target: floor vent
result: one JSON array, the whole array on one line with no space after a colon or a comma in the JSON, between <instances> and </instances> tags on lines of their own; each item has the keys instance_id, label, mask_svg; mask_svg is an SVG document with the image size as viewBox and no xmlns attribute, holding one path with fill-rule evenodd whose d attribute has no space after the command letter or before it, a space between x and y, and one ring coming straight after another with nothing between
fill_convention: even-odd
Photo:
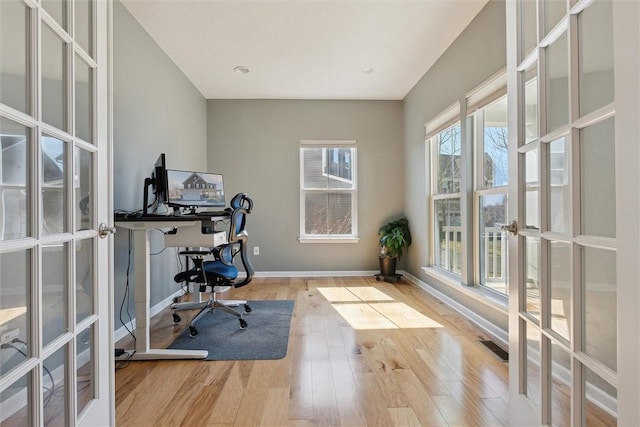
<instances>
[{"instance_id":1,"label":"floor vent","mask_svg":"<svg viewBox=\"0 0 640 427\"><path fill-rule=\"evenodd\" d=\"M480 343L484 345L487 349L497 356L501 361L506 362L509 360L509 354L495 343L493 341L489 340L480 340Z\"/></svg>"}]
</instances>

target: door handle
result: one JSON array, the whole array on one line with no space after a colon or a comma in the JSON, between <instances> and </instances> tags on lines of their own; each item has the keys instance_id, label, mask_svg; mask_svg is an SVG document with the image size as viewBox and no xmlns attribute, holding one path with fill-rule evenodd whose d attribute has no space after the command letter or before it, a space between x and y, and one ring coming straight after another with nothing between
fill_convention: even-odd
<instances>
[{"instance_id":1,"label":"door handle","mask_svg":"<svg viewBox=\"0 0 640 427\"><path fill-rule=\"evenodd\" d=\"M108 227L105 223L101 223L99 226L98 233L99 237L103 239L107 237L108 235L115 234L116 232L116 228L114 227Z\"/></svg>"},{"instance_id":2,"label":"door handle","mask_svg":"<svg viewBox=\"0 0 640 427\"><path fill-rule=\"evenodd\" d=\"M515 219L509 224L501 224L501 229L507 231L513 235L517 235L518 231L518 225Z\"/></svg>"}]
</instances>

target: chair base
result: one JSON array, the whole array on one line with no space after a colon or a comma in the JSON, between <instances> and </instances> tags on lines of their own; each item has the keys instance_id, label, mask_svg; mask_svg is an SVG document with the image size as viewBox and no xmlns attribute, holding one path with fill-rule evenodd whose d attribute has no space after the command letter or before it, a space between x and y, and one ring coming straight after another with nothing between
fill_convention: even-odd
<instances>
[{"instance_id":1,"label":"chair base","mask_svg":"<svg viewBox=\"0 0 640 427\"><path fill-rule=\"evenodd\" d=\"M218 300L216 296L216 291L210 293L210 297L208 301L198 302L192 302L174 303L170 306L173 311L173 319L175 323L181 322L181 318L176 312L195 309L201 309L190 322L189 325L190 336L194 338L198 333L195 323L205 315L218 309L225 312L233 315L239 318L240 328L245 329L248 325L243 315L252 311L246 300ZM245 306L243 314L229 307L237 307L241 305ZM230 287L216 287L217 288L227 288L221 291L226 291Z\"/></svg>"}]
</instances>

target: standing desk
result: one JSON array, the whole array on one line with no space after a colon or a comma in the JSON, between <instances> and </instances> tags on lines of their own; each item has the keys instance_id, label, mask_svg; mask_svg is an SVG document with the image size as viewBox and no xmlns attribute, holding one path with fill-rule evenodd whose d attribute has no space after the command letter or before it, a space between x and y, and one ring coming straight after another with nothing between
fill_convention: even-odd
<instances>
[{"instance_id":1,"label":"standing desk","mask_svg":"<svg viewBox=\"0 0 640 427\"><path fill-rule=\"evenodd\" d=\"M170 239L165 238L165 246L172 246L197 247L195 246L214 247L220 245L220 233L208 234L202 233L203 222L214 222L229 219L229 216L215 216L184 215L180 216L160 216L116 217L114 225L133 231L133 249L135 265L135 314L136 320L135 335L136 339L135 352L130 360L188 359L205 359L209 353L205 350L155 349L150 348L150 231L156 229L170 229L176 231L168 235Z\"/></svg>"}]
</instances>

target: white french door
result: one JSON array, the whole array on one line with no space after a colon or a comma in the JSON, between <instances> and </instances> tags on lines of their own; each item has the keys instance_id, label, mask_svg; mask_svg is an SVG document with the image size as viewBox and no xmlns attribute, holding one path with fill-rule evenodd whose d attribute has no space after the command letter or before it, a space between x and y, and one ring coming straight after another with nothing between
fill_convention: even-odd
<instances>
[{"instance_id":1,"label":"white french door","mask_svg":"<svg viewBox=\"0 0 640 427\"><path fill-rule=\"evenodd\" d=\"M637 208L630 212L625 208L637 206L638 194L621 194L620 183L637 175L625 175L625 156L637 150L625 135L619 135L618 108L627 82L620 80L618 67L628 67L620 43L623 39L615 35L617 25L638 25L637 7L630 2L613 2L609 0L514 0L507 2L507 32L511 178L509 216L514 220L510 242L510 420L513 425L638 425L637 392L632 397L625 394L637 389L638 369L631 363L618 364L623 359L638 361L638 335L621 337L625 321L637 322L637 316L624 319L618 314L630 312L629 305L637 302L626 300L623 295L637 295L637 275L633 284L618 280L637 267L621 261L630 256L620 243L624 238L618 219L623 215L634 215L637 230ZM636 16L626 17L622 10L630 7ZM638 242L631 244L637 258ZM630 355L625 349L637 349ZM637 89L637 82L628 87Z\"/></svg>"},{"instance_id":2,"label":"white french door","mask_svg":"<svg viewBox=\"0 0 640 427\"><path fill-rule=\"evenodd\" d=\"M108 82L109 70L108 43L110 3L106 0L0 0L0 341L0 425L34 426L113 425L113 378L111 287L111 239L101 239L100 224L112 224Z\"/></svg>"}]
</instances>

